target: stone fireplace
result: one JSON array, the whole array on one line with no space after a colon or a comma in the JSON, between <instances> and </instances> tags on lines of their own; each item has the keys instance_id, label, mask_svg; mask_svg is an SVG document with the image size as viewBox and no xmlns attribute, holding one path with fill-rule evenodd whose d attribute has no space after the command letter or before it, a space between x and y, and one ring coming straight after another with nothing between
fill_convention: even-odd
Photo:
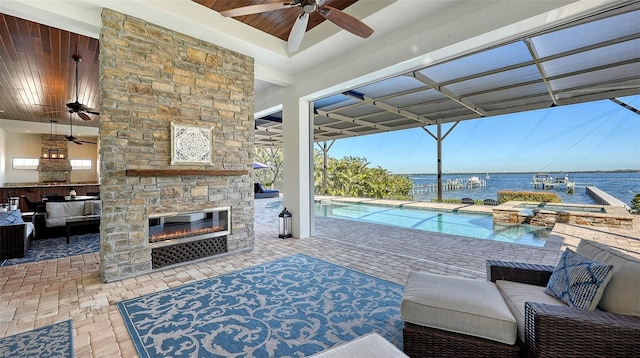
<instances>
[{"instance_id":1,"label":"stone fireplace","mask_svg":"<svg viewBox=\"0 0 640 358\"><path fill-rule=\"evenodd\" d=\"M102 26L100 38L100 173L102 202L100 268L103 280L108 282L149 272L155 269L183 263L188 259L209 259L253 249L254 241L254 211L252 171L254 134L254 78L252 58L106 8L102 12ZM211 128L211 163L172 164L171 123ZM213 221L213 214L222 230L165 240L150 239L149 234L163 222L163 228L182 225L192 229L203 219Z\"/></svg>"},{"instance_id":2,"label":"stone fireplace","mask_svg":"<svg viewBox=\"0 0 640 358\"><path fill-rule=\"evenodd\" d=\"M53 135L41 134L41 157L37 169L40 183L47 183L64 184L70 182L70 177L72 168L68 156L68 142L64 136L60 135Z\"/></svg>"}]
</instances>

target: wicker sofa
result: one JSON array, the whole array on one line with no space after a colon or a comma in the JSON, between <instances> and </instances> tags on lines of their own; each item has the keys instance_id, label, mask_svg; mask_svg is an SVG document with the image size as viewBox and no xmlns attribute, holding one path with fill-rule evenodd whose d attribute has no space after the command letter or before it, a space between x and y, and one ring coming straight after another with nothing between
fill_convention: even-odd
<instances>
[{"instance_id":1,"label":"wicker sofa","mask_svg":"<svg viewBox=\"0 0 640 358\"><path fill-rule=\"evenodd\" d=\"M0 224L0 260L22 257L24 257L31 245L34 235L34 225L30 222L23 222L21 218L21 214L19 210L14 210L13 216L18 220L10 223L7 222ZM2 214L10 215L13 213L3 213Z\"/></svg>"},{"instance_id":2,"label":"wicker sofa","mask_svg":"<svg viewBox=\"0 0 640 358\"><path fill-rule=\"evenodd\" d=\"M499 292L497 297L486 295L475 289L483 284L477 280L435 275L443 285L420 285L427 293L431 292L433 296L448 297L445 302L457 302L457 296L468 297L469 301L491 306L505 303L515 319L517 333L514 344L504 344L494 340L481 338L482 334L495 334L498 328L486 326L479 336L432 325L415 324L415 309L404 314L401 306L405 322L403 332L405 353L411 357L450 357L454 356L475 357L640 357L640 260L620 252L606 245L583 239L574 252L593 261L613 266L608 283L604 284L601 298L592 302L597 308L591 310L571 307L561 300L546 293L545 288L557 267L553 266L489 260L486 264L487 283L494 283ZM407 297L408 288L415 289L415 282L410 274L405 291L405 298L433 307L441 303L431 301L429 296ZM457 312L465 312L466 306L456 306L450 317L442 319L450 325L460 321ZM452 285L451 280L467 280L468 288ZM414 291L408 291L415 296Z\"/></svg>"},{"instance_id":3,"label":"wicker sofa","mask_svg":"<svg viewBox=\"0 0 640 358\"><path fill-rule=\"evenodd\" d=\"M65 233L66 225L66 220L70 218L89 217L99 218L101 214L101 202L98 200L89 200L85 201L79 200L77 201L51 202L46 203L44 212L38 212L34 214L33 218L36 234L36 239L41 239L51 237L61 236Z\"/></svg>"},{"instance_id":4,"label":"wicker sofa","mask_svg":"<svg viewBox=\"0 0 640 358\"><path fill-rule=\"evenodd\" d=\"M554 303L542 303L525 297L516 298L524 292L520 289L510 297L504 297L518 322L519 336L524 336L522 356L535 357L638 357L640 353L640 260L624 254L606 245L583 239L576 250L577 253L593 260L613 265L613 274L605 289L597 309L587 310ZM487 280L498 283L500 288L500 281L525 284L520 287L535 286L546 286L555 268L548 265L537 265L499 261L487 261ZM524 303L522 307L514 308L514 303L519 306Z\"/></svg>"}]
</instances>

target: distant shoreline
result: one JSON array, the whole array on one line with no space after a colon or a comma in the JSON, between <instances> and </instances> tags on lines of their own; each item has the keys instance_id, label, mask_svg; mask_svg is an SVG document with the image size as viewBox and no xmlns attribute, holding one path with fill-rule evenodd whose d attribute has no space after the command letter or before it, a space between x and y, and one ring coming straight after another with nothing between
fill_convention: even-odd
<instances>
[{"instance_id":1,"label":"distant shoreline","mask_svg":"<svg viewBox=\"0 0 640 358\"><path fill-rule=\"evenodd\" d=\"M490 175L493 174L526 174L549 173L575 174L578 173L640 173L640 169L620 169L616 170L598 170L576 171L542 171L510 172L482 172ZM394 173L393 175L411 176L430 175L437 175L437 173ZM481 172L448 172L446 173L441 173L444 175L477 175Z\"/></svg>"}]
</instances>

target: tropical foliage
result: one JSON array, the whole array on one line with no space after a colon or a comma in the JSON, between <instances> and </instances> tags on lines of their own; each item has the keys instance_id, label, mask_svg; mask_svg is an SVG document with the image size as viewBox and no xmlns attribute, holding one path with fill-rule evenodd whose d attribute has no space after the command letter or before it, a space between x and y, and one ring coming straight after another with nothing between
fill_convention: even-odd
<instances>
[{"instance_id":1,"label":"tropical foliage","mask_svg":"<svg viewBox=\"0 0 640 358\"><path fill-rule=\"evenodd\" d=\"M319 194L342 196L362 197L409 200L409 193L413 186L413 182L408 177L393 175L388 170L378 166L374 168L369 167L370 163L364 158L350 156L339 159L328 157L326 172L326 187L324 180L324 159L321 152L316 151L314 167L315 192Z\"/></svg>"},{"instance_id":2,"label":"tropical foliage","mask_svg":"<svg viewBox=\"0 0 640 358\"><path fill-rule=\"evenodd\" d=\"M392 174L386 169L379 167L369 167L370 163L365 158L353 157L347 157L340 159L326 157L326 172L325 167L325 159L321 151L314 150L314 189L316 194L324 195L362 197L405 200L409 199L409 193L413 186L413 182L409 178ZM283 154L281 148L265 147L255 147L255 161L269 165L269 168L253 170L253 179L257 182L261 182L265 187L282 189L282 172Z\"/></svg>"},{"instance_id":3,"label":"tropical foliage","mask_svg":"<svg viewBox=\"0 0 640 358\"><path fill-rule=\"evenodd\" d=\"M631 201L631 203L630 212L634 214L640 214L640 193L636 193Z\"/></svg>"},{"instance_id":4,"label":"tropical foliage","mask_svg":"<svg viewBox=\"0 0 640 358\"><path fill-rule=\"evenodd\" d=\"M282 173L283 157L281 148L271 147L255 147L255 161L268 165L268 168L256 169L253 172L253 178L255 182L259 182L266 188L273 189L282 187Z\"/></svg>"}]
</instances>

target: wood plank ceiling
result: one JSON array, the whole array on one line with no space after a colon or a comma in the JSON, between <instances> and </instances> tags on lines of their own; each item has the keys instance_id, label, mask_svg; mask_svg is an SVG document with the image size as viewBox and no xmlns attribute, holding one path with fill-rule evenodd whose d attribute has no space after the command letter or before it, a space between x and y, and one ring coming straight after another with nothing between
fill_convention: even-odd
<instances>
[{"instance_id":1,"label":"wood plank ceiling","mask_svg":"<svg viewBox=\"0 0 640 358\"><path fill-rule=\"evenodd\" d=\"M76 100L75 85L75 63L71 56L78 53L83 59L78 66L78 101L91 108L99 110L99 47L98 40L0 13L0 112L0 117L7 119L47 123L51 120L57 120L61 123L68 124L71 117L74 125L98 127L98 115L89 115L92 121L84 121L76 114L70 115L65 105Z\"/></svg>"},{"instance_id":2,"label":"wood plank ceiling","mask_svg":"<svg viewBox=\"0 0 640 358\"><path fill-rule=\"evenodd\" d=\"M71 117L74 125L97 127L99 122L97 115L89 115L92 121L84 121L76 114L70 115L65 105L76 100L75 87L75 63L71 56L78 53L83 59L79 64L78 102L99 111L99 40L40 24L5 14L0 14L0 117L5 119L47 123L51 120L56 120L60 123L68 124ZM286 41L290 30L301 10L297 7L253 15L239 17L235 19ZM192 0L214 11L219 11L251 5L273 2L266 0ZM342 10L358 1L357 0L327 0L324 4ZM326 20L315 11L310 17L307 31Z\"/></svg>"},{"instance_id":3,"label":"wood plank ceiling","mask_svg":"<svg viewBox=\"0 0 640 358\"><path fill-rule=\"evenodd\" d=\"M293 8L285 9L258 14L235 17L235 19L257 29L272 35L281 39L287 41L291 29L295 21L302 11L298 6ZM217 12L252 5L279 2L287 2L285 1L261 0L191 0ZM326 0L323 4L341 10L343 10L349 6L357 2L357 0ZM326 20L317 11L310 14L307 30L308 31ZM301 1L289 1L295 3Z\"/></svg>"}]
</instances>

